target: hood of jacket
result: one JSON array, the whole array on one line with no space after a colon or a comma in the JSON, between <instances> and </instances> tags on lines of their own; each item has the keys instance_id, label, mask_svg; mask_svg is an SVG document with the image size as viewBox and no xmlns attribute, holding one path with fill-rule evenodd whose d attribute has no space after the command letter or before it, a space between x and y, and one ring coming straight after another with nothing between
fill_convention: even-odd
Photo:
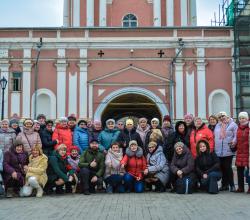
<instances>
[{"instance_id":1,"label":"hood of jacket","mask_svg":"<svg viewBox=\"0 0 250 220\"><path fill-rule=\"evenodd\" d=\"M137 150L135 152L131 151L132 150L128 147L126 150L126 155L130 157L137 156L135 157L139 158L143 156L143 152L142 148L138 146Z\"/></svg>"},{"instance_id":2,"label":"hood of jacket","mask_svg":"<svg viewBox=\"0 0 250 220\"><path fill-rule=\"evenodd\" d=\"M130 131L130 133L135 133L136 132L136 128L134 126ZM126 128L124 128L124 133L129 134L129 130Z\"/></svg>"},{"instance_id":3,"label":"hood of jacket","mask_svg":"<svg viewBox=\"0 0 250 220\"><path fill-rule=\"evenodd\" d=\"M75 127L75 131L76 131L84 133L88 133L88 129L86 128L81 128L77 126Z\"/></svg>"},{"instance_id":4,"label":"hood of jacket","mask_svg":"<svg viewBox=\"0 0 250 220\"><path fill-rule=\"evenodd\" d=\"M181 135L183 134L179 133L178 128L181 124L183 124L185 129L184 130L184 136L187 132L187 126L185 122L183 121L177 121L175 127L175 132L179 134L180 135Z\"/></svg>"},{"instance_id":5,"label":"hood of jacket","mask_svg":"<svg viewBox=\"0 0 250 220\"><path fill-rule=\"evenodd\" d=\"M138 124L137 128L137 132L138 131L142 133L147 133L150 129L150 125L147 124L146 128L144 131Z\"/></svg>"},{"instance_id":6,"label":"hood of jacket","mask_svg":"<svg viewBox=\"0 0 250 220\"><path fill-rule=\"evenodd\" d=\"M120 131L116 128L112 129L108 129L107 126L104 130L105 132L110 133L114 133L118 131Z\"/></svg>"}]
</instances>

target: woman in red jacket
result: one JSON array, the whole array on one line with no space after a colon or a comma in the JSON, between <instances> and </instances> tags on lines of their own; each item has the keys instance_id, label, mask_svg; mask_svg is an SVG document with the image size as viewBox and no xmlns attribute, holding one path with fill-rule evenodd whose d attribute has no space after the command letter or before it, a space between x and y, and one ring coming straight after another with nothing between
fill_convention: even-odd
<instances>
[{"instance_id":1,"label":"woman in red jacket","mask_svg":"<svg viewBox=\"0 0 250 220\"><path fill-rule=\"evenodd\" d=\"M65 144L67 147L67 152L70 153L70 148L73 144L72 143L72 134L70 128L69 129L67 122L68 124L68 119L65 117L61 117L60 120L60 124L57 124L52 136L53 141L54 140L57 140L57 144L58 143L55 147L56 150L58 146L62 144Z\"/></svg>"},{"instance_id":2,"label":"woman in red jacket","mask_svg":"<svg viewBox=\"0 0 250 220\"><path fill-rule=\"evenodd\" d=\"M235 191L239 193L244 193L244 169L249 166L249 117L247 112L240 112L239 115L238 120L239 118L239 123L237 133L237 147L236 164L237 168L238 184L238 189ZM250 187L247 192L250 193Z\"/></svg>"},{"instance_id":3,"label":"woman in red jacket","mask_svg":"<svg viewBox=\"0 0 250 220\"><path fill-rule=\"evenodd\" d=\"M208 142L210 147L210 151L213 152L214 150L214 136L212 132L205 124L200 117L196 117L194 120L194 124L195 126L191 133L190 138L190 149L193 157L196 158L197 154L196 150L196 146L199 140L204 140Z\"/></svg>"},{"instance_id":4,"label":"woman in red jacket","mask_svg":"<svg viewBox=\"0 0 250 220\"><path fill-rule=\"evenodd\" d=\"M143 192L144 188L143 177L144 170L146 169L146 160L144 156L143 157L143 152L142 148L138 146L137 141L133 140L129 142L129 146L126 150L126 153L121 162L121 168L125 168L126 172L124 176L124 183L126 191L129 192L133 190L133 188L136 193L140 193Z\"/></svg>"}]
</instances>

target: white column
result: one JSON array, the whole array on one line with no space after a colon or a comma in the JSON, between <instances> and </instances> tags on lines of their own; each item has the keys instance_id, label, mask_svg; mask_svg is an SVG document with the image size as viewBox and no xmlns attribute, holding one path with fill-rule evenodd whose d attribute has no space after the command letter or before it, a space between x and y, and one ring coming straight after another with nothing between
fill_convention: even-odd
<instances>
[{"instance_id":1,"label":"white column","mask_svg":"<svg viewBox=\"0 0 250 220\"><path fill-rule=\"evenodd\" d=\"M204 119L206 119L206 64L204 59L205 55L205 49L203 48L198 48L197 51L197 55L198 57L196 65L197 67L197 84L198 108L198 116Z\"/></svg>"},{"instance_id":2,"label":"white column","mask_svg":"<svg viewBox=\"0 0 250 220\"><path fill-rule=\"evenodd\" d=\"M194 96L195 98L194 85L194 73L193 70L191 74L187 72L186 73L186 98L187 102L186 100L187 108L187 113L191 113L191 114L195 115L195 100Z\"/></svg>"},{"instance_id":3,"label":"white column","mask_svg":"<svg viewBox=\"0 0 250 220\"><path fill-rule=\"evenodd\" d=\"M8 63L0 63L1 78L1 80L4 76L7 81L6 90L5 88L4 95L4 118L8 118L8 108L9 86L10 81L9 78L9 68L10 64ZM2 89L0 89L1 91L1 104L2 102ZM2 111L2 108L1 109Z\"/></svg>"},{"instance_id":4,"label":"white column","mask_svg":"<svg viewBox=\"0 0 250 220\"><path fill-rule=\"evenodd\" d=\"M167 17L166 15L167 19L167 26L174 26L174 0L167 0L166 9Z\"/></svg>"},{"instance_id":5,"label":"white column","mask_svg":"<svg viewBox=\"0 0 250 220\"><path fill-rule=\"evenodd\" d=\"M94 25L94 0L87 0L87 8L86 6L87 10L87 14L86 12L87 16L87 27L93 27Z\"/></svg>"},{"instance_id":6,"label":"white column","mask_svg":"<svg viewBox=\"0 0 250 220\"><path fill-rule=\"evenodd\" d=\"M93 94L93 84L90 83L89 86L89 118L92 119L93 119L93 97L94 99Z\"/></svg>"},{"instance_id":7,"label":"white column","mask_svg":"<svg viewBox=\"0 0 250 220\"><path fill-rule=\"evenodd\" d=\"M106 19L107 13L107 4L106 0L100 0L99 17L99 26L103 27L107 26L107 20L106 22L107 17Z\"/></svg>"},{"instance_id":8,"label":"white column","mask_svg":"<svg viewBox=\"0 0 250 220\"><path fill-rule=\"evenodd\" d=\"M12 92L11 95L11 116L16 113L17 114L20 116L20 92Z\"/></svg>"},{"instance_id":9,"label":"white column","mask_svg":"<svg viewBox=\"0 0 250 220\"><path fill-rule=\"evenodd\" d=\"M155 27L160 27L161 25L161 0L154 0L153 5L154 22L154 24Z\"/></svg>"},{"instance_id":10,"label":"white column","mask_svg":"<svg viewBox=\"0 0 250 220\"><path fill-rule=\"evenodd\" d=\"M235 65L233 56L234 54L234 48L231 49L232 61L231 65L232 67L232 95L233 111L233 117L236 118L237 118L236 105L236 81L235 72L235 68L234 64Z\"/></svg>"},{"instance_id":11,"label":"white column","mask_svg":"<svg viewBox=\"0 0 250 220\"><path fill-rule=\"evenodd\" d=\"M188 24L188 16L187 9L188 7L187 0L181 0L181 26L187 26Z\"/></svg>"},{"instance_id":12,"label":"white column","mask_svg":"<svg viewBox=\"0 0 250 220\"><path fill-rule=\"evenodd\" d=\"M65 59L62 59L65 58L65 49L58 49L58 58L62 58L60 59L58 60L56 65L57 69L57 117L64 117L66 112L66 72L67 64Z\"/></svg>"},{"instance_id":13,"label":"white column","mask_svg":"<svg viewBox=\"0 0 250 220\"><path fill-rule=\"evenodd\" d=\"M79 27L80 25L80 0L74 0L73 5L73 27Z\"/></svg>"},{"instance_id":14,"label":"white column","mask_svg":"<svg viewBox=\"0 0 250 220\"><path fill-rule=\"evenodd\" d=\"M78 65L80 69L80 74L79 91L80 89L79 104L80 107L79 112L80 118L86 118L87 116L88 97L87 94L88 94L87 89L87 76L88 78L87 71L87 49L80 49L80 62Z\"/></svg>"},{"instance_id":15,"label":"white column","mask_svg":"<svg viewBox=\"0 0 250 220\"><path fill-rule=\"evenodd\" d=\"M190 0L190 18L191 24L192 26L196 26L197 24L197 11L196 4L196 0Z\"/></svg>"},{"instance_id":16,"label":"white column","mask_svg":"<svg viewBox=\"0 0 250 220\"><path fill-rule=\"evenodd\" d=\"M69 86L68 103L68 114L73 114L77 115L77 84L78 77L77 76L78 73L76 72L73 74L69 73Z\"/></svg>"},{"instance_id":17,"label":"white column","mask_svg":"<svg viewBox=\"0 0 250 220\"><path fill-rule=\"evenodd\" d=\"M30 113L31 101L30 103L31 97L31 73L32 67L31 60L27 60L27 59L31 59L31 49L24 49L24 56L25 60L23 62L23 66L22 85L22 117L27 118L31 117Z\"/></svg>"},{"instance_id":18,"label":"white column","mask_svg":"<svg viewBox=\"0 0 250 220\"><path fill-rule=\"evenodd\" d=\"M64 27L68 27L69 25L69 0L64 0L63 11L63 25Z\"/></svg>"},{"instance_id":19,"label":"white column","mask_svg":"<svg viewBox=\"0 0 250 220\"><path fill-rule=\"evenodd\" d=\"M184 111L183 92L183 67L184 63L175 62L175 85L176 103L176 118L177 120L182 119L184 115Z\"/></svg>"}]
</instances>

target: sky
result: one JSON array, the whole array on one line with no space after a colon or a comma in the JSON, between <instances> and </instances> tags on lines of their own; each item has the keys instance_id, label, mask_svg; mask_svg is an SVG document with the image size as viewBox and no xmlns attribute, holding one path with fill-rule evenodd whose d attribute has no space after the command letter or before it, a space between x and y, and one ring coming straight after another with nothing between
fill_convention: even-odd
<instances>
[{"instance_id":1,"label":"sky","mask_svg":"<svg viewBox=\"0 0 250 220\"><path fill-rule=\"evenodd\" d=\"M0 0L0 27L59 27L63 25L63 0ZM214 11L218 16L219 6L223 0L197 0L197 8L198 26L211 26L211 19L214 19Z\"/></svg>"}]
</instances>

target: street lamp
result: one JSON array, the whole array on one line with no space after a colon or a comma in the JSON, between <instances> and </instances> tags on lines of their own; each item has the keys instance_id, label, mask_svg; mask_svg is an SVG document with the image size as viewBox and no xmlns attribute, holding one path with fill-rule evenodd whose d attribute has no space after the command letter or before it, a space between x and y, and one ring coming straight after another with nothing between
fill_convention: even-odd
<instances>
[{"instance_id":1,"label":"street lamp","mask_svg":"<svg viewBox=\"0 0 250 220\"><path fill-rule=\"evenodd\" d=\"M1 116L1 120L3 120L4 116L4 92L6 88L7 84L7 81L5 77L4 77L0 80L0 84L2 91L2 109Z\"/></svg>"}]
</instances>

